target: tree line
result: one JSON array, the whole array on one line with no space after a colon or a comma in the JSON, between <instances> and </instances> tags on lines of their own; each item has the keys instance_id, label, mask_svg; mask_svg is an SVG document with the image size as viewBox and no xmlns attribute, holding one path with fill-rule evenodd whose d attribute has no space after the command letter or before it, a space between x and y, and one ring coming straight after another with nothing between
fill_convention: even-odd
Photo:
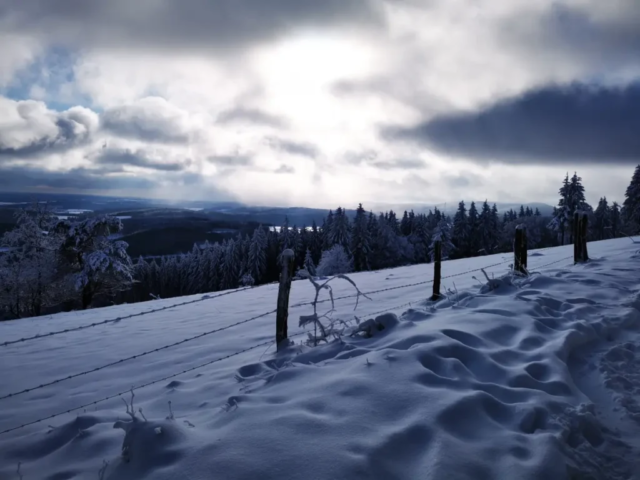
<instances>
[{"instance_id":1,"label":"tree line","mask_svg":"<svg viewBox=\"0 0 640 480\"><path fill-rule=\"evenodd\" d=\"M301 226L289 225L287 217L279 228L257 227L251 236L246 234L220 242L195 245L189 253L148 260L141 256L134 262L128 257L126 242L116 239L123 226L118 219L106 216L73 220L59 220L41 203L19 213L16 228L3 236L1 243L7 251L0 258L0 319L18 318L83 308L205 293L279 281L281 253L286 249L294 250L296 268L318 276L383 269L431 262L435 240L441 240L443 259L465 258L511 251L515 228L519 225L527 226L529 248L542 248L572 243L573 216L577 212L585 212L590 216L588 240L604 240L640 232L640 165L627 189L623 206L601 197L595 209L586 202L583 181L576 173L571 177L567 174L559 190L559 200L550 217L526 206L500 214L495 204L460 203L452 217L435 208L426 213L404 212L399 217L393 210L377 214L368 211L360 204L351 218L342 207L329 211L321 225Z\"/></svg>"}]
</instances>

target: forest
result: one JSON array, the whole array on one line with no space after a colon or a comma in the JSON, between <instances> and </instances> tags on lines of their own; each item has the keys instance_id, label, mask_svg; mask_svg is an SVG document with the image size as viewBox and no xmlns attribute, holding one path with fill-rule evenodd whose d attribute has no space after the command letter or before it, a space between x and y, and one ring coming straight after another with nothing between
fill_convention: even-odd
<instances>
[{"instance_id":1,"label":"forest","mask_svg":"<svg viewBox=\"0 0 640 480\"><path fill-rule=\"evenodd\" d=\"M524 206L517 211L499 212L496 205L459 202L457 210L451 217L435 208L427 213L402 212L399 216L395 211L376 213L368 211L360 203L353 218L341 207L329 211L320 225L290 225L287 217L277 229L258 226L253 232L220 242L195 245L189 253L133 261L127 252L128 244L118 238L123 226L119 219L108 215L60 220L49 210L46 203L37 203L18 212L16 227L2 236L0 262L0 321L80 309L205 293L275 282L279 279L281 253L287 248L295 252L296 271L303 269L316 276L384 269L430 262L435 238L442 241L444 259L465 258L512 251L514 231L519 224L527 227L529 249L549 247L572 243L571 233L574 212L586 212L589 216L588 241L601 240L640 233L640 168L639 164L626 191L623 206L601 197L595 208L586 202L584 185L577 174L565 177L559 190L559 200L550 217Z\"/></svg>"}]
</instances>

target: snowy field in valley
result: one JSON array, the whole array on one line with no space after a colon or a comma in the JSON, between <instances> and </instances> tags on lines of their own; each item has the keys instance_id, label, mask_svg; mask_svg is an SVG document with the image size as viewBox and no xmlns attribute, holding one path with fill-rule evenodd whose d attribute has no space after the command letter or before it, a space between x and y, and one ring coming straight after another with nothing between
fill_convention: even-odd
<instances>
[{"instance_id":1,"label":"snowy field in valley","mask_svg":"<svg viewBox=\"0 0 640 480\"><path fill-rule=\"evenodd\" d=\"M226 294L220 293L128 305L1 323L0 331L0 479L49 480L84 479L122 480L289 479L627 479L640 477L640 245L626 238L589 244L590 263L572 265L573 246L530 252L529 267L533 275L487 292L481 268L496 279L507 273L513 256L506 254L443 262L443 288L453 291L435 305L428 302L434 265L422 265L350 276L372 300L360 298L356 312L353 286L339 279L332 282L337 299L332 318L375 318L386 327L369 338L343 336L342 342L303 347L304 335L292 336L297 344L276 354L274 343L277 284ZM309 281L295 281L290 304L308 303L315 293ZM290 308L289 335L299 333L298 318L313 311L308 305ZM124 401L135 387L135 422L126 414ZM33 339L19 339L66 329L74 331ZM50 416L96 402L71 413ZM318 311L325 312L331 303L321 303Z\"/></svg>"}]
</instances>

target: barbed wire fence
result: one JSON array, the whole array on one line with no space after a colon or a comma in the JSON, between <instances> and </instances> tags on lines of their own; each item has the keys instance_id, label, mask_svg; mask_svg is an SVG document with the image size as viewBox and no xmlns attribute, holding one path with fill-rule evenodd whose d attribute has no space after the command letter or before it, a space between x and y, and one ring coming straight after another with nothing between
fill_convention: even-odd
<instances>
[{"instance_id":1,"label":"barbed wire fence","mask_svg":"<svg viewBox=\"0 0 640 480\"><path fill-rule=\"evenodd\" d=\"M231 324L211 330L153 349L90 369L35 386L0 396L0 401L9 399L112 367L172 348L277 314L277 310L271 310ZM142 389L245 353L262 347L274 345L275 340L268 340L234 352L141 384L132 386L126 389L90 402L0 431L2 435L64 415L86 409L122 396L133 390ZM160 312L168 309L185 306L234 294L258 287L246 287L211 296L207 295L200 298L116 318L24 338L3 342L0 346L7 346L91 328L98 326L117 323L122 320ZM363 295L370 297L391 291L433 284L435 279L429 279L424 281L416 282L353 294L290 305L289 309L300 308L320 303L356 298ZM512 263L512 259L442 277L442 280L461 277ZM374 313L367 314L368 317L374 317L419 303L419 301L412 301L384 309ZM570 260L574 256L568 256L529 269L533 272ZM287 337L292 338L307 334L309 330L300 330Z\"/></svg>"}]
</instances>

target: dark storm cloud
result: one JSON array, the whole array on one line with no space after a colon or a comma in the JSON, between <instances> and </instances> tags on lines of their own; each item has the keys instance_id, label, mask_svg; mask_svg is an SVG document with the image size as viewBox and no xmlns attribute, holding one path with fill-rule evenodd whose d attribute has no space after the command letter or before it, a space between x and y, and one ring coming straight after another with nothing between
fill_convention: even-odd
<instances>
[{"instance_id":1,"label":"dark storm cloud","mask_svg":"<svg viewBox=\"0 0 640 480\"><path fill-rule=\"evenodd\" d=\"M124 189L147 190L158 186L152 181L145 178L125 176L107 176L104 171L80 168L64 171L51 171L29 167L0 167L0 188L5 189L18 190L40 188L86 190L113 190Z\"/></svg>"},{"instance_id":2,"label":"dark storm cloud","mask_svg":"<svg viewBox=\"0 0 640 480\"><path fill-rule=\"evenodd\" d=\"M182 171L188 166L189 162L179 163L181 162L163 162L149 158L145 152L141 150L134 151L126 149L105 149L99 153L95 159L96 163L100 165L111 166L131 166L167 172L178 172Z\"/></svg>"},{"instance_id":3,"label":"dark storm cloud","mask_svg":"<svg viewBox=\"0 0 640 480\"><path fill-rule=\"evenodd\" d=\"M560 161L581 162L587 164L637 164L640 157L640 82L623 88L611 88L581 85L553 86L527 92L521 96L502 101L478 111L436 117L431 120L412 127L393 127L382 130L383 137L389 140L406 140L416 142L443 152L486 161L494 159L503 163L524 164L550 164Z\"/></svg>"},{"instance_id":4,"label":"dark storm cloud","mask_svg":"<svg viewBox=\"0 0 640 480\"><path fill-rule=\"evenodd\" d=\"M288 125L285 119L276 115L273 115L258 109L234 108L220 113L216 120L217 123L222 124L245 123L255 125L262 125L279 128L284 128Z\"/></svg>"},{"instance_id":5,"label":"dark storm cloud","mask_svg":"<svg viewBox=\"0 0 640 480\"><path fill-rule=\"evenodd\" d=\"M227 49L273 39L299 28L325 26L381 26L384 17L379 0L191 0L187 2L168 1L94 0L3 0L0 4L0 29L34 34L62 42L82 42L86 45L94 45L133 48L142 46L157 49L175 48L180 49Z\"/></svg>"},{"instance_id":6,"label":"dark storm cloud","mask_svg":"<svg viewBox=\"0 0 640 480\"><path fill-rule=\"evenodd\" d=\"M266 142L272 149L285 152L294 155L303 156L312 159L316 159L320 153L318 147L312 143L287 140L276 137L267 137Z\"/></svg>"},{"instance_id":7,"label":"dark storm cloud","mask_svg":"<svg viewBox=\"0 0 640 480\"><path fill-rule=\"evenodd\" d=\"M557 2L550 9L546 10L538 22L532 22L514 18L506 22L500 32L509 41L514 42L524 51L536 50L540 54L561 53L568 55L566 60L575 62L586 61L592 63L602 70L629 62L638 65L640 46L640 11L637 0L619 0L615 2L602 2L597 8L592 5L570 6Z\"/></svg>"}]
</instances>

